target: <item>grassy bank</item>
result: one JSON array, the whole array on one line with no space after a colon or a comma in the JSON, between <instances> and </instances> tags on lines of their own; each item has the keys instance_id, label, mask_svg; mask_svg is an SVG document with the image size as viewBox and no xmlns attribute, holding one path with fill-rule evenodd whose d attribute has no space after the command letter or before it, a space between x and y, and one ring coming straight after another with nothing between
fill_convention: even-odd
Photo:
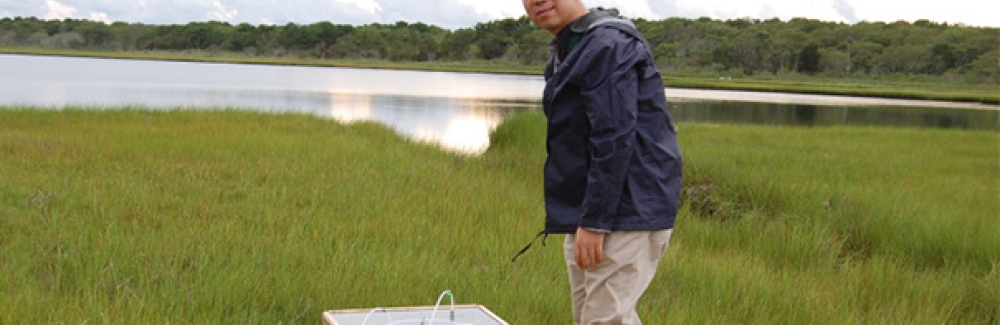
<instances>
[{"instance_id":1,"label":"grassy bank","mask_svg":"<svg viewBox=\"0 0 1000 325\"><path fill-rule=\"evenodd\" d=\"M846 79L824 79L804 77L758 77L730 79L677 76L667 74L664 81L668 87L709 89L843 95L854 96L985 103L1000 105L1000 92L996 85L976 85L941 82L896 82L880 80ZM234 53L193 51L179 52L174 51L148 52L116 52L31 48L0 48L0 53L36 55L45 55L176 61L310 66L390 69L512 74L541 74L544 67L540 65L523 65L516 63L493 61L450 62L395 62L383 60L329 60L258 56L250 57Z\"/></svg>"},{"instance_id":2,"label":"grassy bank","mask_svg":"<svg viewBox=\"0 0 1000 325\"><path fill-rule=\"evenodd\" d=\"M230 111L46 111L0 108L0 288L0 323L186 323L318 323L323 309L433 304L440 291L452 289L459 303L482 303L513 324L568 324L570 308L558 235L512 264L509 260L541 228L542 216L540 165L544 157L544 120L537 114L511 117L495 132L491 149L481 157L465 158L404 140L385 127L372 124L341 125L318 117ZM1000 135L993 132L856 128L786 128L680 125L686 162L684 206L671 248L639 309L648 324L796 324L801 323L994 324L1000 320L1000 201Z\"/></svg>"}]
</instances>

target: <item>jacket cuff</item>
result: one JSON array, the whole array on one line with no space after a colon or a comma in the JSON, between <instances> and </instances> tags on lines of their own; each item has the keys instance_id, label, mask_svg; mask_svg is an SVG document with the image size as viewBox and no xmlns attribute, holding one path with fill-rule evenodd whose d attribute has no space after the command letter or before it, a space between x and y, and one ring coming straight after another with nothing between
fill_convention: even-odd
<instances>
[{"instance_id":1,"label":"jacket cuff","mask_svg":"<svg viewBox=\"0 0 1000 325\"><path fill-rule=\"evenodd\" d=\"M613 231L611 230L606 229L602 229L587 227L580 227L586 230L598 233L607 234L611 233Z\"/></svg>"}]
</instances>

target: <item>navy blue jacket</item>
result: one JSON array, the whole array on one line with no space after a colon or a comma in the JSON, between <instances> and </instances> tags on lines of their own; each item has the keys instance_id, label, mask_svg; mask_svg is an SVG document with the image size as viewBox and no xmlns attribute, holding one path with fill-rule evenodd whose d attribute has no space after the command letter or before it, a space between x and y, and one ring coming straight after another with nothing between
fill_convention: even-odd
<instances>
[{"instance_id":1,"label":"navy blue jacket","mask_svg":"<svg viewBox=\"0 0 1000 325\"><path fill-rule=\"evenodd\" d=\"M682 161L672 120L668 112L664 86L647 42L628 21L612 20L582 30L568 26L555 38L553 58L545 72L546 83L543 107L548 120L547 141L548 156L544 168L546 215L545 233L574 233L578 227L604 231L629 230L656 230L673 228L679 203Z\"/></svg>"}]
</instances>

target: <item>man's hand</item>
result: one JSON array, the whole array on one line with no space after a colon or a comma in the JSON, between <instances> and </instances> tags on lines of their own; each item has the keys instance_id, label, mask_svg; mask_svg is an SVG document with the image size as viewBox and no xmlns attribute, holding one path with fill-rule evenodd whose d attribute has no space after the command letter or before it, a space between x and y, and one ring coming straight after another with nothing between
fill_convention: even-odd
<instances>
[{"instance_id":1,"label":"man's hand","mask_svg":"<svg viewBox=\"0 0 1000 325\"><path fill-rule=\"evenodd\" d=\"M575 247L574 252L576 260L577 266L585 270L593 269L603 261L603 245L605 234L588 230L581 227L577 231L575 235Z\"/></svg>"}]
</instances>

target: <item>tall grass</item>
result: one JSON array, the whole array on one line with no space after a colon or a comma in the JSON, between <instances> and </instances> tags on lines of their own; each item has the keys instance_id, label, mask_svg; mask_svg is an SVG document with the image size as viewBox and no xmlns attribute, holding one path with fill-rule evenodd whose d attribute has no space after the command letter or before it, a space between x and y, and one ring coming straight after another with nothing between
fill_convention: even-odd
<instances>
[{"instance_id":1,"label":"tall grass","mask_svg":"<svg viewBox=\"0 0 1000 325\"><path fill-rule=\"evenodd\" d=\"M346 126L317 117L229 111L47 110L0 108L0 314L0 323L195 323L318 323L322 310L430 304L439 292L451 288L459 303L482 303L513 324L568 324L570 308L558 235L511 264L510 258L542 227L541 164L544 159L544 118L533 113L511 117L493 135L491 149L481 157L454 156L431 145L408 142L383 126L365 123ZM684 204L672 246L639 309L647 324L728 323L805 323L992 324L1000 321L1000 135L989 132L852 128L791 128L681 125L681 139L686 161Z\"/></svg>"},{"instance_id":2,"label":"tall grass","mask_svg":"<svg viewBox=\"0 0 1000 325\"><path fill-rule=\"evenodd\" d=\"M664 276L663 291L687 294L677 301L684 306L675 312L697 307L691 303L729 297L744 310L718 315L725 322L780 323L994 323L1000 320L1000 204L995 197L1000 193L1000 139L995 133L925 130L828 128L820 129L776 128L735 128L691 125L682 131L688 164L686 201L693 217L681 223L674 259L667 261L681 277ZM712 285L706 274L717 274L733 292L704 292L703 287ZM707 264L689 270L684 264L707 257Z\"/></svg>"}]
</instances>

